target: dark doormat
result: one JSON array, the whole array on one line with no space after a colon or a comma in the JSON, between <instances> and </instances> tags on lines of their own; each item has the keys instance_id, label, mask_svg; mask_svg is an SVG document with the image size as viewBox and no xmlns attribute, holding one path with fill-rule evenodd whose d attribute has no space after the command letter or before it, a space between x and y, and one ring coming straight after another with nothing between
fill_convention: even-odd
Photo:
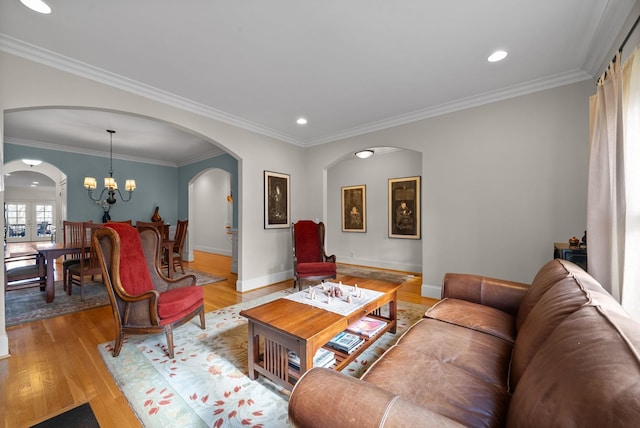
<instances>
[{"instance_id":1,"label":"dark doormat","mask_svg":"<svg viewBox=\"0 0 640 428\"><path fill-rule=\"evenodd\" d=\"M101 428L88 402L79 406L31 427L32 428Z\"/></svg>"}]
</instances>

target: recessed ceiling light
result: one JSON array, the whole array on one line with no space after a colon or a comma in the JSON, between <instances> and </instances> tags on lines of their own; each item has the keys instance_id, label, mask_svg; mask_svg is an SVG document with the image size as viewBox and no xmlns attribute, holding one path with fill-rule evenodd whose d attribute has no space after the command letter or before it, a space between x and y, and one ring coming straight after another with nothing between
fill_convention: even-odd
<instances>
[{"instance_id":1,"label":"recessed ceiling light","mask_svg":"<svg viewBox=\"0 0 640 428\"><path fill-rule=\"evenodd\" d=\"M33 181L32 184L35 185L39 184L39 182L37 181Z\"/></svg>"},{"instance_id":2,"label":"recessed ceiling light","mask_svg":"<svg viewBox=\"0 0 640 428\"><path fill-rule=\"evenodd\" d=\"M300 125L304 125L308 122L306 118L302 117L301 117L296 120L296 123Z\"/></svg>"},{"instance_id":3,"label":"recessed ceiling light","mask_svg":"<svg viewBox=\"0 0 640 428\"><path fill-rule=\"evenodd\" d=\"M366 150L362 150L355 153L355 154L358 158L365 159L370 157L373 156L374 152L373 150L368 149Z\"/></svg>"},{"instance_id":4,"label":"recessed ceiling light","mask_svg":"<svg viewBox=\"0 0 640 428\"><path fill-rule=\"evenodd\" d=\"M497 62L502 60L507 57L508 53L506 51L502 50L498 50L494 52L486 59L490 62Z\"/></svg>"},{"instance_id":5,"label":"recessed ceiling light","mask_svg":"<svg viewBox=\"0 0 640 428\"><path fill-rule=\"evenodd\" d=\"M27 159L22 159L22 162L32 167L35 166L39 165L43 162L41 160Z\"/></svg>"},{"instance_id":6,"label":"recessed ceiling light","mask_svg":"<svg viewBox=\"0 0 640 428\"><path fill-rule=\"evenodd\" d=\"M22 4L34 11L44 14L50 14L52 10L51 10L50 6L45 3L44 1L40 0L20 0Z\"/></svg>"}]
</instances>

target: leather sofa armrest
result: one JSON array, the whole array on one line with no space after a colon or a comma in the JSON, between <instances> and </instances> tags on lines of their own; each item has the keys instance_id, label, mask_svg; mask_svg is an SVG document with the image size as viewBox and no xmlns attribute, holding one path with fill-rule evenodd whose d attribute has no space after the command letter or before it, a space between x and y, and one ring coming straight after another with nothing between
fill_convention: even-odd
<instances>
[{"instance_id":1,"label":"leather sofa armrest","mask_svg":"<svg viewBox=\"0 0 640 428\"><path fill-rule=\"evenodd\" d=\"M453 273L448 273L444 275L442 291L442 298L455 298L493 307L513 315L517 315L519 307L529 287L529 284L499 279L476 275Z\"/></svg>"},{"instance_id":2,"label":"leather sofa armrest","mask_svg":"<svg viewBox=\"0 0 640 428\"><path fill-rule=\"evenodd\" d=\"M333 370L324 368L314 368L303 375L294 388L289 399L289 420L294 427L349 427L366 428L371 427L422 426L463 427L453 420L411 403L391 393L376 386Z\"/></svg>"}]
</instances>

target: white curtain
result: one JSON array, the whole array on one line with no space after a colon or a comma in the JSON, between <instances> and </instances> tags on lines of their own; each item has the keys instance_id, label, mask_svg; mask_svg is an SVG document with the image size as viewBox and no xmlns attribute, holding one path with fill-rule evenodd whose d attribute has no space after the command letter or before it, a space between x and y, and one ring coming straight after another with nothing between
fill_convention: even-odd
<instances>
[{"instance_id":1,"label":"white curtain","mask_svg":"<svg viewBox=\"0 0 640 428\"><path fill-rule=\"evenodd\" d=\"M590 139L591 145L589 169L587 220L588 242L588 270L622 305L635 318L640 320L640 53L638 47L622 66L619 53L598 82L597 93L590 98Z\"/></svg>"}]
</instances>

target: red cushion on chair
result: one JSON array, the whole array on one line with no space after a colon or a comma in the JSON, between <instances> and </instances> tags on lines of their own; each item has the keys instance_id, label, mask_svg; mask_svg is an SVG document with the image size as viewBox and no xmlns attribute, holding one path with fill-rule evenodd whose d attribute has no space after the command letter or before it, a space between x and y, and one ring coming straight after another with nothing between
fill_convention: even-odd
<instances>
[{"instance_id":1,"label":"red cushion on chair","mask_svg":"<svg viewBox=\"0 0 640 428\"><path fill-rule=\"evenodd\" d=\"M144 255L138 230L130 225L123 223L110 223L105 226L111 228L119 235L121 248L120 249L120 280L125 291L129 294L135 296L154 289L153 284L147 266L146 260Z\"/></svg>"},{"instance_id":2,"label":"red cushion on chair","mask_svg":"<svg viewBox=\"0 0 640 428\"><path fill-rule=\"evenodd\" d=\"M331 262L315 262L313 263L297 263L297 269L298 277L315 276L331 276L336 274L336 264Z\"/></svg>"},{"instance_id":3,"label":"red cushion on chair","mask_svg":"<svg viewBox=\"0 0 640 428\"><path fill-rule=\"evenodd\" d=\"M318 224L309 220L301 220L294 224L295 248L295 253L298 263L317 262L322 262L322 250L319 243Z\"/></svg>"},{"instance_id":4,"label":"red cushion on chair","mask_svg":"<svg viewBox=\"0 0 640 428\"><path fill-rule=\"evenodd\" d=\"M181 287L169 290L160 294L158 301L158 314L161 320L160 324L165 325L181 318L203 303L204 293L202 287L196 286L189 286L185 287Z\"/></svg>"}]
</instances>

